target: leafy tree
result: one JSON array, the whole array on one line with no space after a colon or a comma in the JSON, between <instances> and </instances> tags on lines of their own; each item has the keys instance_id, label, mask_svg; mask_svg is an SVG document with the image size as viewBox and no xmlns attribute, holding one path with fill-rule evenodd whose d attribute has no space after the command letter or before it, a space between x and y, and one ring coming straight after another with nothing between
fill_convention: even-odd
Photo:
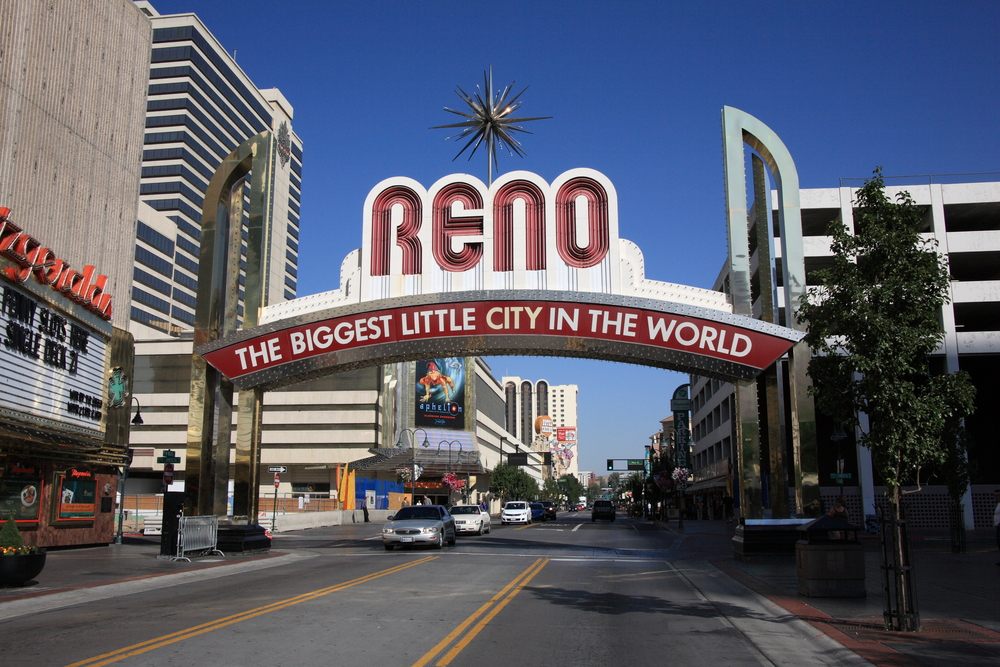
<instances>
[{"instance_id":1,"label":"leafy tree","mask_svg":"<svg viewBox=\"0 0 1000 667\"><path fill-rule=\"evenodd\" d=\"M538 496L538 487L535 481L524 471L520 467L501 464L495 467L491 476L490 491L501 498L503 502L512 499L532 499Z\"/></svg>"},{"instance_id":2,"label":"leafy tree","mask_svg":"<svg viewBox=\"0 0 1000 667\"><path fill-rule=\"evenodd\" d=\"M576 476L570 474L566 474L559 478L558 482L561 489L562 495L567 502L573 503L577 503L579 498L585 495L585 489Z\"/></svg>"},{"instance_id":3,"label":"leafy tree","mask_svg":"<svg viewBox=\"0 0 1000 667\"><path fill-rule=\"evenodd\" d=\"M881 171L877 168L869 181L857 192L855 230L853 236L842 222L834 221L830 228L833 256L829 267L816 272L810 281L822 287L812 288L800 300L799 319L809 323L806 341L814 353L809 369L818 408L836 420L857 427L859 413L868 416L868 428L861 436L861 444L871 449L874 468L885 485L896 532L893 541L894 558L905 560L908 551L899 539L902 486L906 479L919 479L921 469L944 461L948 449L940 444L947 425L972 412L974 389L965 373L937 375L930 370L928 357L943 340L938 316L948 297L949 279L946 261L936 250L936 242L920 237L923 214L907 192L898 194L894 203L886 196ZM896 568L897 619L917 619L908 566Z\"/></svg>"},{"instance_id":4,"label":"leafy tree","mask_svg":"<svg viewBox=\"0 0 1000 667\"><path fill-rule=\"evenodd\" d=\"M587 487L586 494L588 504L592 504L594 500L600 497L602 492L600 483L595 479L591 479Z\"/></svg>"},{"instance_id":5,"label":"leafy tree","mask_svg":"<svg viewBox=\"0 0 1000 667\"><path fill-rule=\"evenodd\" d=\"M550 477L544 481L544 482L541 494L544 499L550 499L558 503L563 499L563 492L558 479Z\"/></svg>"}]
</instances>

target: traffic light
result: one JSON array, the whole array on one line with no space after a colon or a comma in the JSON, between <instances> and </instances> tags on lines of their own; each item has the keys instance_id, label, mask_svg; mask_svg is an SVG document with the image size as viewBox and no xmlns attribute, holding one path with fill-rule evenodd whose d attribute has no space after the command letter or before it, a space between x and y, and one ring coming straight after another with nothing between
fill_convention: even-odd
<instances>
[{"instance_id":1,"label":"traffic light","mask_svg":"<svg viewBox=\"0 0 1000 667\"><path fill-rule=\"evenodd\" d=\"M613 471L614 469L614 459L607 459L607 470L609 471Z\"/></svg>"}]
</instances>

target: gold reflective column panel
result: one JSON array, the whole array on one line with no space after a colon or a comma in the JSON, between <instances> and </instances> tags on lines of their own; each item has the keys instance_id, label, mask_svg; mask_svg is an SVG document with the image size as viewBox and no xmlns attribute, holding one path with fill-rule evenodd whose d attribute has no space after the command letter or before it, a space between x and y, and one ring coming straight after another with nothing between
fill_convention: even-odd
<instances>
[{"instance_id":1,"label":"gold reflective column panel","mask_svg":"<svg viewBox=\"0 0 1000 667\"><path fill-rule=\"evenodd\" d=\"M764 184L764 165L768 168L779 192L778 224L782 253L782 269L785 322L777 322L804 332L806 325L797 321L795 313L799 299L806 289L797 170L787 148L774 132L757 118L727 105L722 112L729 255L730 293L735 313L767 319L766 310L773 314L770 244L770 197ZM763 517L760 492L761 435L767 438L769 465L772 469L771 500L773 517L788 516L784 452L788 442L792 453L792 476L795 486L795 514L815 514L819 507L819 487L814 406L808 391L809 347L801 341L789 352L786 365L768 369L756 383L736 383L737 419L735 424L738 468L741 479L741 509L745 518ZM748 147L754 152L753 183L761 215L757 219L756 251L768 253L758 257L756 272L751 270L744 149ZM783 406L780 398L784 381L788 384L789 403ZM786 417L791 428L785 428Z\"/></svg>"},{"instance_id":2,"label":"gold reflective column panel","mask_svg":"<svg viewBox=\"0 0 1000 667\"><path fill-rule=\"evenodd\" d=\"M236 331L238 323L239 277L240 268L245 176L251 174L250 203L245 276L243 328L257 326L260 308L266 304L268 241L271 224L271 203L273 176L273 139L271 131L264 131L240 145L223 162L211 180L204 200L200 250L198 291L194 337L194 349ZM233 384L195 353L192 358L185 478L185 512L190 514L226 516L232 433ZM258 484L262 390L248 390L240 393L234 478L234 517L256 517Z\"/></svg>"}]
</instances>

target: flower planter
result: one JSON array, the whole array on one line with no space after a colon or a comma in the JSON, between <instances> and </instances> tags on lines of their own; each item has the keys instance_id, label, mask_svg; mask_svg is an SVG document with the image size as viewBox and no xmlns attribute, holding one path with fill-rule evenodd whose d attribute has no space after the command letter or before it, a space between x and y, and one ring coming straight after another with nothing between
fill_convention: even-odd
<instances>
[{"instance_id":1,"label":"flower planter","mask_svg":"<svg viewBox=\"0 0 1000 667\"><path fill-rule=\"evenodd\" d=\"M36 577L43 569L47 553L43 552L29 554L4 556L0 557L0 586L22 586Z\"/></svg>"}]
</instances>

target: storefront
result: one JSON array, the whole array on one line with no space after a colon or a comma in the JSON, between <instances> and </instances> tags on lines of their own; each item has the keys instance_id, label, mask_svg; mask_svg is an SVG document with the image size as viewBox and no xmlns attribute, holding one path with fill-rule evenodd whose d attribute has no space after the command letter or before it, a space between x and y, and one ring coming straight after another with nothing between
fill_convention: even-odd
<instances>
[{"instance_id":1,"label":"storefront","mask_svg":"<svg viewBox=\"0 0 1000 667\"><path fill-rule=\"evenodd\" d=\"M113 375L109 369L130 336L111 327L111 296L104 291L108 279L90 264L77 271L23 227L8 220L9 211L0 207L0 517L13 517L28 544L46 547L107 543L113 540L118 473L125 460L126 428L123 439L120 423L128 417L126 376L120 366Z\"/></svg>"}]
</instances>

